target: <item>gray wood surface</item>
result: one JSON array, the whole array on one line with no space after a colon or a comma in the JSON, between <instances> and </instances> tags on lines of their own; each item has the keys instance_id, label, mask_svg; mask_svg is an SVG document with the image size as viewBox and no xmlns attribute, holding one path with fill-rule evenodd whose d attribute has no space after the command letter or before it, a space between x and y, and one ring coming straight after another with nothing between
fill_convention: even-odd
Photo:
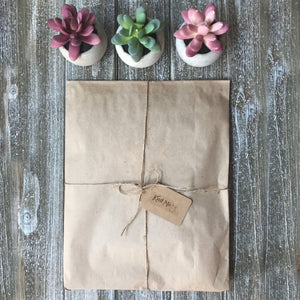
<instances>
[{"instance_id":1,"label":"gray wood surface","mask_svg":"<svg viewBox=\"0 0 300 300\"><path fill-rule=\"evenodd\" d=\"M132 14L138 6L143 5L151 16L165 20L168 24L165 30L167 41L163 57L155 66L141 70L133 69L123 64L117 57L113 47L110 43L102 61L91 67L77 67L64 60L58 51L49 47L54 32L47 27L47 19L60 15L60 10L64 2L60 0L39 1L35 0L0 0L0 91L1 95L0 114L0 299L81 299L118 299L122 300L139 299L205 299L209 300L234 299L272 300L299 299L299 284L296 274L297 232L297 202L299 195L299 22L299 4L297 0L254 0L250 1L232 0L214 1L218 9L218 19L229 23L232 27L227 35L226 49L221 58L212 66L197 69L184 64L177 55L172 35L182 22L180 11L192 7L203 9L210 2L173 0L141 1L77 0L72 2L79 8L86 6L96 13L99 21L104 23L109 40L115 31L117 14L126 12ZM62 262L63 246L63 152L64 130L64 94L65 80L118 80L231 79L231 172L230 176L231 198L230 202L231 216L230 291L222 293L125 291L68 291L63 288Z\"/></svg>"}]
</instances>

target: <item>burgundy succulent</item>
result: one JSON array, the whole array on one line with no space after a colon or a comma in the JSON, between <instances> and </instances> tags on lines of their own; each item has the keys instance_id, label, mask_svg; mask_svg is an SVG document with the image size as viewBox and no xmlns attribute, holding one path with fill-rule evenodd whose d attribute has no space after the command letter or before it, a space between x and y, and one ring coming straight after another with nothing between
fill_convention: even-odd
<instances>
[{"instance_id":1,"label":"burgundy succulent","mask_svg":"<svg viewBox=\"0 0 300 300\"><path fill-rule=\"evenodd\" d=\"M187 10L182 11L181 15L186 23L182 28L175 32L174 35L176 38L184 40L189 39L193 39L188 45L186 49L186 55L189 57L193 57L202 47L203 43L212 51L217 53L221 53L223 51L222 44L216 37L227 32L229 28L228 24L221 22L217 22L213 23L215 19L216 15L216 9L215 5L211 2L204 10L203 14L195 8L191 8Z\"/></svg>"},{"instance_id":2,"label":"burgundy succulent","mask_svg":"<svg viewBox=\"0 0 300 300\"><path fill-rule=\"evenodd\" d=\"M69 42L69 56L71 60L75 61L78 57L80 53L80 47L82 42L91 45L98 45L101 41L97 34L93 33L94 29L94 23L96 17L94 13L90 13L87 8L83 8L78 12L74 5L65 4L62 8L62 13L63 19L58 18L50 19L48 22L49 27L54 30L60 32L60 34L54 36L52 40L51 47L54 48L58 48L65 45Z\"/></svg>"}]
</instances>

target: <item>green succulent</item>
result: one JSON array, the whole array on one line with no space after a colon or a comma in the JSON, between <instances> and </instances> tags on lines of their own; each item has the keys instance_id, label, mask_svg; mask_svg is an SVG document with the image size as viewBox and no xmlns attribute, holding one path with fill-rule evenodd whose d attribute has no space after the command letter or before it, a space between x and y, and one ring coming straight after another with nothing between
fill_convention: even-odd
<instances>
[{"instance_id":1,"label":"green succulent","mask_svg":"<svg viewBox=\"0 0 300 300\"><path fill-rule=\"evenodd\" d=\"M135 21L129 16L125 14L118 15L117 20L122 29L112 37L111 42L115 45L128 45L128 52L134 61L137 62L140 60L143 54L143 49L144 47L148 49L153 52L158 52L162 50L160 45L153 36L156 32L164 27L164 24L157 19L153 19L148 22L147 21L146 13L144 7L140 7L136 9L135 17Z\"/></svg>"}]
</instances>

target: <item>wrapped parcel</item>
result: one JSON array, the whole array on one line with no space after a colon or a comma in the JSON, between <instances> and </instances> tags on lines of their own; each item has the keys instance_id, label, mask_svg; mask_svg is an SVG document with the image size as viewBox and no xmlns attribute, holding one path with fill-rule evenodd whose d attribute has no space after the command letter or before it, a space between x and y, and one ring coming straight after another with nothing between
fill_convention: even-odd
<instances>
[{"instance_id":1,"label":"wrapped parcel","mask_svg":"<svg viewBox=\"0 0 300 300\"><path fill-rule=\"evenodd\" d=\"M228 199L229 131L229 81L71 81L66 84L65 139L65 215L64 238L64 286L69 289L116 289L136 290L141 289L179 291L226 291L229 286L229 222ZM192 202L181 225L177 226L142 208L137 214L141 193L120 193L120 186L130 185L143 187L153 183L156 177L155 173L159 173L159 183L170 187L175 191L189 198ZM123 228L135 217L125 234L121 235Z\"/></svg>"}]
</instances>

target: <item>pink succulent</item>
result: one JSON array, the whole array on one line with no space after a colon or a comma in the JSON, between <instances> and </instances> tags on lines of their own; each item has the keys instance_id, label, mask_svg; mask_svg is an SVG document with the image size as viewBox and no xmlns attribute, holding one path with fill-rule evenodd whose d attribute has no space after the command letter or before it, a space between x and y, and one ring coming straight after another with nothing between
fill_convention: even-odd
<instances>
[{"instance_id":1,"label":"pink succulent","mask_svg":"<svg viewBox=\"0 0 300 300\"><path fill-rule=\"evenodd\" d=\"M193 57L201 48L204 42L208 49L214 52L219 53L223 52L222 43L216 37L227 32L230 26L226 23L221 22L217 22L213 23L215 19L216 15L216 9L215 5L211 2L204 10L203 14L199 11L194 8L182 11L181 15L186 23L181 29L177 30L174 34L175 37L182 40L187 39L193 39L188 45L186 49L186 55L189 57Z\"/></svg>"},{"instance_id":2,"label":"pink succulent","mask_svg":"<svg viewBox=\"0 0 300 300\"><path fill-rule=\"evenodd\" d=\"M62 8L62 13L63 19L58 18L50 19L48 22L49 27L54 30L60 32L60 34L53 37L51 45L52 48L58 48L65 45L69 42L69 56L71 60L75 61L78 57L80 53L80 46L82 42L91 45L98 45L101 41L97 34L93 33L94 29L93 25L96 17L94 13L89 13L89 10L86 8L81 9L78 13L74 5L65 4Z\"/></svg>"}]
</instances>

